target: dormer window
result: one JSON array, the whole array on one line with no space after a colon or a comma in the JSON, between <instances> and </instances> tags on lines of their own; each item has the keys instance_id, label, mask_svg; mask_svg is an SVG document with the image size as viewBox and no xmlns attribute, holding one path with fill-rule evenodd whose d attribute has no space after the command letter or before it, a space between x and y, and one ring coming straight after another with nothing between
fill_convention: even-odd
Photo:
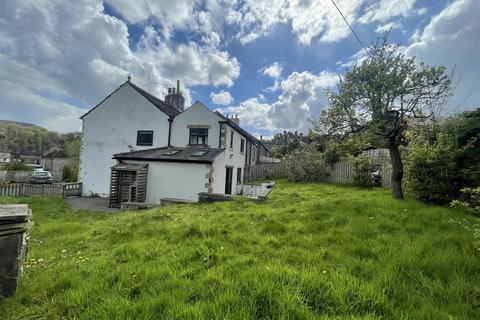
<instances>
[{"instance_id":1,"label":"dormer window","mask_svg":"<svg viewBox=\"0 0 480 320\"><path fill-rule=\"evenodd\" d=\"M190 128L189 144L192 145L207 145L208 143L208 128Z\"/></svg>"}]
</instances>

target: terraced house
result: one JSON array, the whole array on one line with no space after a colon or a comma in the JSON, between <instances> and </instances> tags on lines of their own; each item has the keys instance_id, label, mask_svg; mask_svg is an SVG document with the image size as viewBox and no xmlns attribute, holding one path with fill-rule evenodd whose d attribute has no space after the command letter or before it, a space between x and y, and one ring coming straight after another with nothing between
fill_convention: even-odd
<instances>
[{"instance_id":1,"label":"terraced house","mask_svg":"<svg viewBox=\"0 0 480 320\"><path fill-rule=\"evenodd\" d=\"M199 101L195 102L191 107L184 109L184 99L177 80L177 88L169 88L164 100L159 99L133 83L130 78L97 105L81 117L82 123L82 140L79 173L84 195L97 194L103 196L110 196L111 205L115 206L123 202L145 202L155 204L164 198L173 198L182 200L197 201L199 192L223 194L235 194L248 177L249 169L263 156L267 155L268 151L260 141L240 127L238 117L229 117L213 111Z\"/></svg>"}]
</instances>

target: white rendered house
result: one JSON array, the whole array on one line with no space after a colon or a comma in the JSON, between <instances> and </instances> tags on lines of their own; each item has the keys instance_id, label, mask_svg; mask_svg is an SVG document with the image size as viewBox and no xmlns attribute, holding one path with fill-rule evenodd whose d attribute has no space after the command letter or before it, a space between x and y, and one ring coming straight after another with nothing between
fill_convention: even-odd
<instances>
[{"instance_id":1,"label":"white rendered house","mask_svg":"<svg viewBox=\"0 0 480 320\"><path fill-rule=\"evenodd\" d=\"M184 109L180 110L164 102L135 85L129 79L96 106L81 117L82 123L82 138L79 174L84 196L93 193L108 197L109 191L110 169L116 162L112 157L114 154L131 150L138 150L167 145L170 125L170 121Z\"/></svg>"},{"instance_id":2,"label":"white rendered house","mask_svg":"<svg viewBox=\"0 0 480 320\"><path fill-rule=\"evenodd\" d=\"M80 168L80 178L83 183L83 195L95 193L104 196L111 196L111 203L115 205L128 201L145 202L155 204L164 198L197 201L199 192L225 194L235 194L245 179L245 171L269 151L260 142L238 125L238 118L228 118L217 112L212 111L200 102L194 103L190 108L183 110L183 99L177 83L177 90L170 88L165 102L148 93L128 80L99 104L82 117L82 129L83 133Z\"/></svg>"}]
</instances>

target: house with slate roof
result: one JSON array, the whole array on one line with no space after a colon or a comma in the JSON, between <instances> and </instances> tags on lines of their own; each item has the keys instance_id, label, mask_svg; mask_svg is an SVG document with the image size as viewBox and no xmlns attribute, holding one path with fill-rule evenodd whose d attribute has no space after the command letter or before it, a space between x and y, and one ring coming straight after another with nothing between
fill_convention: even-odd
<instances>
[{"instance_id":1,"label":"house with slate roof","mask_svg":"<svg viewBox=\"0 0 480 320\"><path fill-rule=\"evenodd\" d=\"M73 159L69 158L66 152L63 147L57 146L53 146L44 153L42 157L42 165L43 169L51 172L57 182L62 180L62 173L63 167L73 164Z\"/></svg>"},{"instance_id":2,"label":"house with slate roof","mask_svg":"<svg viewBox=\"0 0 480 320\"><path fill-rule=\"evenodd\" d=\"M169 88L164 100L158 98L133 83L130 78L82 117L82 139L79 169L79 177L83 185L83 195L96 194L110 198L111 206L117 206L125 202L144 202L157 205L163 198L174 198L179 200L198 201L198 193L236 194L248 176L249 168L259 161L260 157L266 155L268 151L259 140L240 127L238 117L228 117L213 111L199 101L195 102L191 107L184 109L184 98L177 81L177 88Z\"/></svg>"}]
</instances>

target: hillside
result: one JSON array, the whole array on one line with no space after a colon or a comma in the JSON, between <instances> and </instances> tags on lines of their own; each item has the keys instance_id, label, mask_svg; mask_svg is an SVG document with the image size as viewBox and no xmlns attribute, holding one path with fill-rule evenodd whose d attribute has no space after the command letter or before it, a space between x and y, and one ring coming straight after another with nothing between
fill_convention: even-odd
<instances>
[{"instance_id":1,"label":"hillside","mask_svg":"<svg viewBox=\"0 0 480 320\"><path fill-rule=\"evenodd\" d=\"M393 201L387 189L368 190L321 184L290 184L280 181L265 202L254 202L243 199L225 203L172 205L146 211L104 213L70 210L61 198L0 198L1 203L29 203L33 211L34 226L31 233L30 250L23 280L15 297L0 302L0 319L322 319L480 319L480 293L478 285L480 281L480 224L478 219L448 208L424 204L413 200Z\"/></svg>"},{"instance_id":2,"label":"hillside","mask_svg":"<svg viewBox=\"0 0 480 320\"><path fill-rule=\"evenodd\" d=\"M0 120L0 128L4 126L10 126L14 125L21 126L25 127L36 126L36 125L29 123L24 122L20 122L8 120Z\"/></svg>"},{"instance_id":3,"label":"hillside","mask_svg":"<svg viewBox=\"0 0 480 320\"><path fill-rule=\"evenodd\" d=\"M6 120L0 120L0 152L23 153L41 154L53 146L58 145L63 146L72 141L80 139L80 133L76 132L61 134L46 129L33 124Z\"/></svg>"}]
</instances>

